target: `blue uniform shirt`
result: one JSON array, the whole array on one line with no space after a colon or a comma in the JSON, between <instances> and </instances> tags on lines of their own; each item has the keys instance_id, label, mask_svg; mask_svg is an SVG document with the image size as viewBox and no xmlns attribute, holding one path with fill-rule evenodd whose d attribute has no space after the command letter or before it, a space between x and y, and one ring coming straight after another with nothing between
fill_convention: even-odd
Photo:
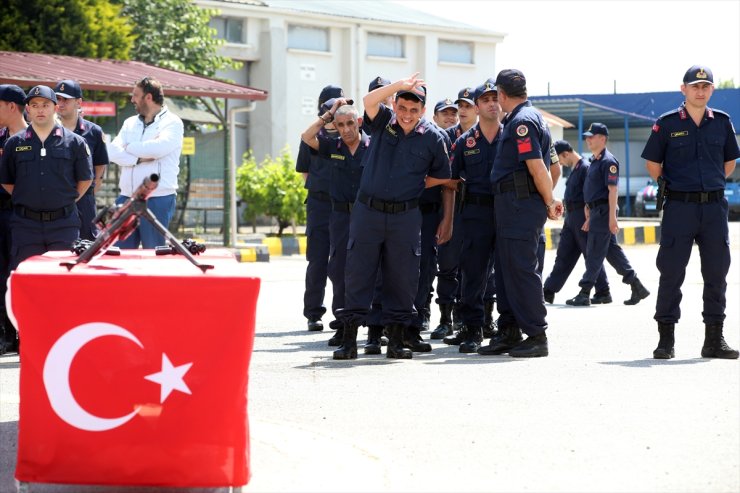
<instances>
[{"instance_id":1,"label":"blue uniform shirt","mask_svg":"<svg viewBox=\"0 0 740 493\"><path fill-rule=\"evenodd\" d=\"M43 144L30 126L24 131L13 136L7 141L0 165L0 183L14 185L14 190L12 195L13 203L37 211L52 211L74 204L78 197L77 182L91 180L93 176L90 152L84 139L56 124ZM41 156L43 148L46 156Z\"/></svg>"},{"instance_id":2,"label":"blue uniform shirt","mask_svg":"<svg viewBox=\"0 0 740 493\"><path fill-rule=\"evenodd\" d=\"M449 139L450 143L454 143L463 133L460 123L443 130Z\"/></svg>"},{"instance_id":3,"label":"blue uniform shirt","mask_svg":"<svg viewBox=\"0 0 740 493\"><path fill-rule=\"evenodd\" d=\"M566 205L574 203L585 203L583 190L585 181L590 164L582 158L576 164L570 174L566 182L566 186L563 200Z\"/></svg>"},{"instance_id":4,"label":"blue uniform shirt","mask_svg":"<svg viewBox=\"0 0 740 493\"><path fill-rule=\"evenodd\" d=\"M78 117L78 120L74 132L84 138L91 152L92 162L93 166L98 165L105 165L109 164L109 159L106 145L103 139L103 132L101 127L94 123ZM87 192L88 194L93 192L95 182L93 182Z\"/></svg>"},{"instance_id":5,"label":"blue uniform shirt","mask_svg":"<svg viewBox=\"0 0 740 493\"><path fill-rule=\"evenodd\" d=\"M381 104L378 114L370 123L372 144L365 155L364 166L360 189L364 194L380 200L396 202L403 202L419 198L424 190L426 176L442 179L450 179L450 165L445 141L440 132L434 129L435 125L423 118L407 136L397 122L393 111Z\"/></svg>"},{"instance_id":6,"label":"blue uniform shirt","mask_svg":"<svg viewBox=\"0 0 740 493\"><path fill-rule=\"evenodd\" d=\"M503 125L499 126L499 131L490 145L480 129L479 122L459 137L453 145L453 149L451 161L452 179L465 178L468 193L492 195L492 190L490 179L497 150L502 133Z\"/></svg>"},{"instance_id":7,"label":"blue uniform shirt","mask_svg":"<svg viewBox=\"0 0 740 493\"><path fill-rule=\"evenodd\" d=\"M3 149L7 140L11 137L10 130L6 127L2 127L0 130L0 160L3 154ZM4 188L0 186L0 196L9 196L8 192Z\"/></svg>"},{"instance_id":8,"label":"blue uniform shirt","mask_svg":"<svg viewBox=\"0 0 740 493\"><path fill-rule=\"evenodd\" d=\"M618 186L619 164L616 158L605 148L599 156L595 156L591 162L586 175L583 190L583 195L584 201L588 203L603 199L608 199L608 185Z\"/></svg>"},{"instance_id":9,"label":"blue uniform shirt","mask_svg":"<svg viewBox=\"0 0 740 493\"><path fill-rule=\"evenodd\" d=\"M333 201L355 203L362 173L362 159L370 143L368 136L363 132L360 137L361 141L353 156L341 137L330 137L326 135L319 137L319 156L327 159L330 164L331 174L330 194Z\"/></svg>"},{"instance_id":10,"label":"blue uniform shirt","mask_svg":"<svg viewBox=\"0 0 740 493\"><path fill-rule=\"evenodd\" d=\"M739 158L740 154L733 127L727 114L718 110L707 108L701 123L698 127L683 106L661 115L654 125L642 154L643 159L663 164L663 172L669 190L685 192L706 192L725 189L725 178L724 163Z\"/></svg>"},{"instance_id":11,"label":"blue uniform shirt","mask_svg":"<svg viewBox=\"0 0 740 493\"><path fill-rule=\"evenodd\" d=\"M516 171L527 169L525 161L531 159L542 159L549 171L551 137L545 121L541 114L533 108L530 101L525 101L514 109L504 120L504 127L500 139L494 166L491 175L491 183L495 184L508 178Z\"/></svg>"},{"instance_id":12,"label":"blue uniform shirt","mask_svg":"<svg viewBox=\"0 0 740 493\"><path fill-rule=\"evenodd\" d=\"M330 192L331 172L331 166L328 159L318 156L316 152L303 142L300 142L298 156L296 162L296 171L308 174L304 187L311 192L323 192L328 194ZM329 138L338 134L326 132L322 127L318 135Z\"/></svg>"}]
</instances>

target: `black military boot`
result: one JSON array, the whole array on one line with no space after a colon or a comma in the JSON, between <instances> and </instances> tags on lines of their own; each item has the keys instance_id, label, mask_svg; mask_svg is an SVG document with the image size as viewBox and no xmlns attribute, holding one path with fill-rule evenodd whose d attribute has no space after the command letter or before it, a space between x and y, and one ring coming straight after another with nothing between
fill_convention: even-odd
<instances>
[{"instance_id":1,"label":"black military boot","mask_svg":"<svg viewBox=\"0 0 740 493\"><path fill-rule=\"evenodd\" d=\"M461 307L461 303L455 302L452 309L452 331L454 332L461 331L463 327L464 323L463 322L462 317L459 312Z\"/></svg>"},{"instance_id":2,"label":"black military boot","mask_svg":"<svg viewBox=\"0 0 740 493\"><path fill-rule=\"evenodd\" d=\"M723 335L723 322L705 323L705 340L701 352L702 357L707 358L737 359L739 354L737 350L730 348L725 341Z\"/></svg>"},{"instance_id":3,"label":"black military boot","mask_svg":"<svg viewBox=\"0 0 740 493\"><path fill-rule=\"evenodd\" d=\"M612 298L609 290L602 292L596 292L590 300L591 304L607 304L612 303L613 299Z\"/></svg>"},{"instance_id":4,"label":"black military boot","mask_svg":"<svg viewBox=\"0 0 740 493\"><path fill-rule=\"evenodd\" d=\"M675 325L672 323L666 323L658 322L659 340L658 346L653 352L654 359L669 359L674 358L675 354L674 347L675 338L674 337L674 331Z\"/></svg>"},{"instance_id":5,"label":"black military boot","mask_svg":"<svg viewBox=\"0 0 740 493\"><path fill-rule=\"evenodd\" d=\"M537 335L529 337L515 347L509 350L509 355L513 357L545 357L549 355L548 342L546 334L543 332Z\"/></svg>"},{"instance_id":6,"label":"black military boot","mask_svg":"<svg viewBox=\"0 0 740 493\"><path fill-rule=\"evenodd\" d=\"M368 333L367 342L364 347L364 353L367 355L377 355L381 354L381 338L383 331L383 327L376 325L369 325L368 328Z\"/></svg>"},{"instance_id":7,"label":"black military boot","mask_svg":"<svg viewBox=\"0 0 740 493\"><path fill-rule=\"evenodd\" d=\"M635 305L643 299L647 298L651 294L637 278L636 278L631 284L631 289L632 293L630 299L624 301L624 305Z\"/></svg>"},{"instance_id":8,"label":"black military boot","mask_svg":"<svg viewBox=\"0 0 740 493\"><path fill-rule=\"evenodd\" d=\"M322 321L319 319L317 320L308 320L307 325L308 331L323 331L323 325Z\"/></svg>"},{"instance_id":9,"label":"black military boot","mask_svg":"<svg viewBox=\"0 0 740 493\"><path fill-rule=\"evenodd\" d=\"M452 305L448 304L439 304L440 314L440 321L438 326L431 332L430 338L435 340L442 339L446 336L452 334Z\"/></svg>"},{"instance_id":10,"label":"black military boot","mask_svg":"<svg viewBox=\"0 0 740 493\"><path fill-rule=\"evenodd\" d=\"M480 327L469 327L463 326L464 340L459 344L459 353L475 353L481 345L483 338L483 329Z\"/></svg>"},{"instance_id":11,"label":"black military boot","mask_svg":"<svg viewBox=\"0 0 740 493\"><path fill-rule=\"evenodd\" d=\"M403 346L415 352L430 352L432 348L430 344L422 340L419 329L410 326L406 326L403 332Z\"/></svg>"},{"instance_id":12,"label":"black military boot","mask_svg":"<svg viewBox=\"0 0 740 493\"><path fill-rule=\"evenodd\" d=\"M493 299L489 301L485 302L484 309L483 334L483 338L491 338L495 336L496 332L496 323L493 317L493 311L495 303Z\"/></svg>"},{"instance_id":13,"label":"black military boot","mask_svg":"<svg viewBox=\"0 0 740 493\"><path fill-rule=\"evenodd\" d=\"M554 298L555 294L554 292L550 290L544 289L543 292L544 301L549 304L553 304L554 302Z\"/></svg>"},{"instance_id":14,"label":"black military boot","mask_svg":"<svg viewBox=\"0 0 740 493\"><path fill-rule=\"evenodd\" d=\"M462 329L454 331L456 332L443 338L443 343L450 345L459 345L464 339L464 334Z\"/></svg>"},{"instance_id":15,"label":"black military boot","mask_svg":"<svg viewBox=\"0 0 740 493\"><path fill-rule=\"evenodd\" d=\"M340 360L357 359L357 342L356 342L358 327L356 324L346 323L343 329L338 329L337 332L342 330L343 334L341 346L333 352L333 360Z\"/></svg>"},{"instance_id":16,"label":"black military boot","mask_svg":"<svg viewBox=\"0 0 740 493\"><path fill-rule=\"evenodd\" d=\"M509 324L499 327L497 336L491 339L488 345L481 346L477 349L477 353L481 355L498 355L507 353L511 349L519 344L522 340L522 333L520 328L514 324Z\"/></svg>"},{"instance_id":17,"label":"black military boot","mask_svg":"<svg viewBox=\"0 0 740 493\"><path fill-rule=\"evenodd\" d=\"M388 332L389 340L386 353L387 358L400 359L412 359L413 355L411 350L404 347L403 342L403 335L405 327L399 324L393 324L386 327L386 331Z\"/></svg>"},{"instance_id":18,"label":"black military boot","mask_svg":"<svg viewBox=\"0 0 740 493\"><path fill-rule=\"evenodd\" d=\"M566 300L566 304L573 306L590 306L591 303L590 298L590 289L582 288L578 295L571 299Z\"/></svg>"},{"instance_id":19,"label":"black military boot","mask_svg":"<svg viewBox=\"0 0 740 493\"><path fill-rule=\"evenodd\" d=\"M336 332L333 335L328 341L328 347L337 347L341 345L343 340L344 332L344 326L342 326L337 328Z\"/></svg>"}]
</instances>

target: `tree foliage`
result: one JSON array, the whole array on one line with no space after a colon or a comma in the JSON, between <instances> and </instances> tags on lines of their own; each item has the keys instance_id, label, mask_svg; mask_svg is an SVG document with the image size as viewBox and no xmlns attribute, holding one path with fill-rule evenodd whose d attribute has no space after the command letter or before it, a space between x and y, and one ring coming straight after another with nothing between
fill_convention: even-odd
<instances>
[{"instance_id":1,"label":"tree foliage","mask_svg":"<svg viewBox=\"0 0 740 493\"><path fill-rule=\"evenodd\" d=\"M96 58L106 58L126 60L133 43L132 28L129 22L120 15L121 7L107 0L6 0L3 4L0 20L0 50L52 54Z\"/></svg>"},{"instance_id":2,"label":"tree foliage","mask_svg":"<svg viewBox=\"0 0 740 493\"><path fill-rule=\"evenodd\" d=\"M218 11L200 8L188 0L123 0L123 13L131 22L136 41L131 51L131 59L136 60L166 68L211 77L215 76L217 70L232 68L236 65L230 58L217 55L217 51L224 41L216 37L216 30L209 26L210 18Z\"/></svg>"},{"instance_id":3,"label":"tree foliage","mask_svg":"<svg viewBox=\"0 0 740 493\"><path fill-rule=\"evenodd\" d=\"M251 151L245 154L242 166L237 169L237 191L242 201L246 202L245 219L253 222L258 216L263 215L275 218L278 223L278 235L282 235L284 229L291 225L295 231L295 225L304 223L306 219L304 203L307 194L301 174L295 172L289 149L286 145L279 157L273 160L268 154L258 166Z\"/></svg>"},{"instance_id":4,"label":"tree foliage","mask_svg":"<svg viewBox=\"0 0 740 493\"><path fill-rule=\"evenodd\" d=\"M732 79L722 81L721 80L717 86L718 89L732 89L736 87L733 78L730 78Z\"/></svg>"}]
</instances>

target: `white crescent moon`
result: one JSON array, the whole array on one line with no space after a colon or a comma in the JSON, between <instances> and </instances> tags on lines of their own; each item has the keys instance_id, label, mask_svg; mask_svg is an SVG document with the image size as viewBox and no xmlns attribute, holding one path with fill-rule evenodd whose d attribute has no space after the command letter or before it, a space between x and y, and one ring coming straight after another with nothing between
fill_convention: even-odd
<instances>
[{"instance_id":1,"label":"white crescent moon","mask_svg":"<svg viewBox=\"0 0 740 493\"><path fill-rule=\"evenodd\" d=\"M78 351L89 342L97 338L105 336L119 336L130 340L143 349L142 344L133 334L119 326L108 323L97 322L80 325L72 329L60 337L51 348L44 363L43 374L44 385L52 408L60 418L72 426L87 431L105 431L121 426L138 414L139 407L127 415L116 418L104 418L91 414L79 405L70 389L69 374L71 365Z\"/></svg>"}]
</instances>

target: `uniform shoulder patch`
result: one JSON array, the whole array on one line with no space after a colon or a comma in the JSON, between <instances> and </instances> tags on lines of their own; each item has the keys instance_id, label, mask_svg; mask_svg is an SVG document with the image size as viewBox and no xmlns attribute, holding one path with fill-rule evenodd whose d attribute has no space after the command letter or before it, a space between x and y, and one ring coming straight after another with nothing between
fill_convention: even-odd
<instances>
[{"instance_id":1,"label":"uniform shoulder patch","mask_svg":"<svg viewBox=\"0 0 740 493\"><path fill-rule=\"evenodd\" d=\"M523 137L527 135L529 131L528 127L524 124L520 124L516 129L516 132L518 136Z\"/></svg>"},{"instance_id":2,"label":"uniform shoulder patch","mask_svg":"<svg viewBox=\"0 0 740 493\"><path fill-rule=\"evenodd\" d=\"M655 123L652 127L652 131L658 133L660 129L660 125L659 127L658 123Z\"/></svg>"},{"instance_id":3,"label":"uniform shoulder patch","mask_svg":"<svg viewBox=\"0 0 740 493\"><path fill-rule=\"evenodd\" d=\"M712 108L707 108L710 109L715 113L713 114L717 115L718 114L723 116L729 119L730 117L730 115L724 111Z\"/></svg>"},{"instance_id":4,"label":"uniform shoulder patch","mask_svg":"<svg viewBox=\"0 0 740 493\"><path fill-rule=\"evenodd\" d=\"M615 165L611 165L609 169L609 172L613 174L617 173L617 166Z\"/></svg>"},{"instance_id":5,"label":"uniform shoulder patch","mask_svg":"<svg viewBox=\"0 0 740 493\"><path fill-rule=\"evenodd\" d=\"M664 119L670 116L674 115L678 115L679 111L679 109L677 108L666 112L659 116L658 120Z\"/></svg>"}]
</instances>

